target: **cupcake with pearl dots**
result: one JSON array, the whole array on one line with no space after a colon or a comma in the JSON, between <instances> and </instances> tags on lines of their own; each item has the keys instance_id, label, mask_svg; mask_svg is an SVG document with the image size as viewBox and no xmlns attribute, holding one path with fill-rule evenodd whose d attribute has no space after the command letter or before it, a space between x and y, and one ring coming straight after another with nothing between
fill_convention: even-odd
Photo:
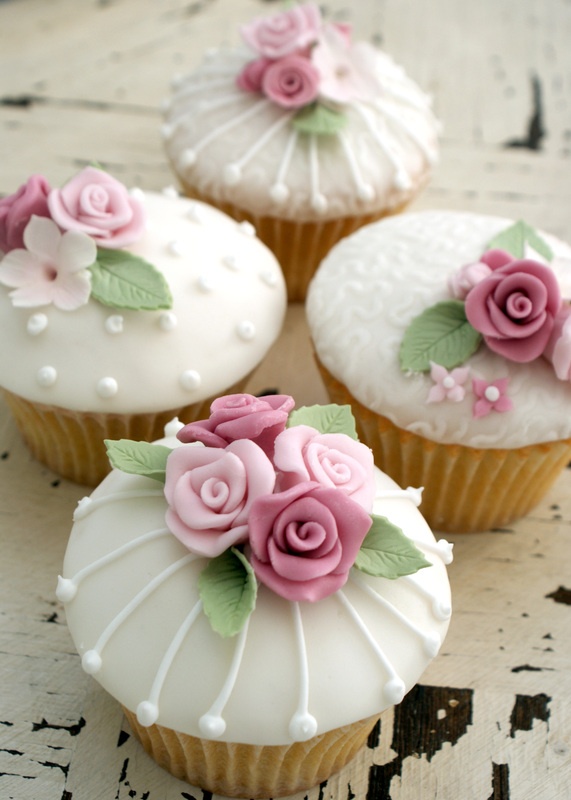
<instances>
[{"instance_id":1,"label":"cupcake with pearl dots","mask_svg":"<svg viewBox=\"0 0 571 800\"><path fill-rule=\"evenodd\" d=\"M388 214L394 214L408 205L428 182L438 155L438 124L432 112L430 99L387 54L366 42L355 41L349 25L325 21L316 3L299 4L279 13L254 19L240 28L242 46L210 52L197 70L173 81L173 93L165 105L164 142L168 158L186 194L210 202L235 217L253 223L261 239L274 251L284 271L290 300L303 301L311 275L333 244L360 226Z\"/></svg>"},{"instance_id":2,"label":"cupcake with pearl dots","mask_svg":"<svg viewBox=\"0 0 571 800\"><path fill-rule=\"evenodd\" d=\"M207 413L211 400L223 391L241 389L280 333L286 306L285 284L276 258L257 238L251 224L241 223L202 203L179 197L175 189L159 193L128 189L100 168L86 167L61 188L53 188L43 176L33 175L19 190L0 200L0 383L17 425L33 454L62 477L95 486L109 470L103 439L110 436L155 439L174 415L187 423Z\"/></svg>"}]
</instances>

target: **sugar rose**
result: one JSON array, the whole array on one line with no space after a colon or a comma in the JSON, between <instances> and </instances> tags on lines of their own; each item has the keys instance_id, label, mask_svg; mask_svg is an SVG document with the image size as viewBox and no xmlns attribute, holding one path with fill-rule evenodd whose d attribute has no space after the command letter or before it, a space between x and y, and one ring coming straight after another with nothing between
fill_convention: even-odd
<instances>
[{"instance_id":1,"label":"sugar rose","mask_svg":"<svg viewBox=\"0 0 571 800\"><path fill-rule=\"evenodd\" d=\"M555 319L554 325L550 339L545 350L544 355L552 364L556 374L560 380L571 381L571 306L565 305Z\"/></svg>"},{"instance_id":2,"label":"sugar rose","mask_svg":"<svg viewBox=\"0 0 571 800\"><path fill-rule=\"evenodd\" d=\"M24 231L32 216L43 217L50 217L47 200L51 188L44 176L34 175L13 194L0 199L0 251L7 253L12 250L24 248Z\"/></svg>"},{"instance_id":3,"label":"sugar rose","mask_svg":"<svg viewBox=\"0 0 571 800\"><path fill-rule=\"evenodd\" d=\"M310 60L302 56L290 55L271 64L264 72L262 79L262 91L272 101L285 108L300 108L314 101L318 97L320 76L317 70Z\"/></svg>"},{"instance_id":4,"label":"sugar rose","mask_svg":"<svg viewBox=\"0 0 571 800\"><path fill-rule=\"evenodd\" d=\"M344 492L367 511L371 511L375 494L374 463L372 452L366 445L342 434L323 434L308 425L297 425L286 430L277 437L275 444L274 464L282 474L280 478L280 488L286 489L302 481L314 481L327 488L333 488Z\"/></svg>"},{"instance_id":5,"label":"sugar rose","mask_svg":"<svg viewBox=\"0 0 571 800\"><path fill-rule=\"evenodd\" d=\"M208 557L216 557L233 545L246 541L248 534L248 516L253 502L259 497L272 492L275 484L275 474L272 464L262 450L251 441L243 440L233 443L224 448L209 448L198 445L192 445L175 448L167 459L165 489L165 496L169 507L166 513L166 522L173 534L192 552Z\"/></svg>"},{"instance_id":6,"label":"sugar rose","mask_svg":"<svg viewBox=\"0 0 571 800\"><path fill-rule=\"evenodd\" d=\"M286 11L267 17L258 17L240 28L244 40L254 51L268 58L279 59L295 51L306 47L312 43L318 34L321 23L321 15L317 5L311 3L297 6Z\"/></svg>"},{"instance_id":7,"label":"sugar rose","mask_svg":"<svg viewBox=\"0 0 571 800\"><path fill-rule=\"evenodd\" d=\"M49 208L53 219L65 231L80 231L92 237L100 247L111 248L121 248L138 240L143 235L145 224L144 211L140 202L129 193L124 185L103 171L92 167L87 167L70 181L61 189L55 189L50 192L48 199Z\"/></svg>"},{"instance_id":8,"label":"sugar rose","mask_svg":"<svg viewBox=\"0 0 571 800\"><path fill-rule=\"evenodd\" d=\"M550 337L556 315L561 305L561 297L556 277L549 267L530 259L512 261L496 270L475 285L467 295L465 305L466 316L471 325L482 334L487 345L491 350L514 362L525 363L533 360L542 354Z\"/></svg>"},{"instance_id":9,"label":"sugar rose","mask_svg":"<svg viewBox=\"0 0 571 800\"><path fill-rule=\"evenodd\" d=\"M250 562L258 579L276 593L290 601L317 601L340 589L347 581L349 571L354 563L362 543L372 523L370 515L344 493L334 489L327 489L314 482L298 483L287 491L260 498L253 503L250 513Z\"/></svg>"},{"instance_id":10,"label":"sugar rose","mask_svg":"<svg viewBox=\"0 0 571 800\"><path fill-rule=\"evenodd\" d=\"M181 442L192 442L199 441L210 447L224 447L231 442L240 439L250 439L262 448L267 455L272 456L276 436L284 430L289 414L295 404L294 398L286 395L268 395L260 398L247 394L235 394L217 398L211 405L209 419L191 423L182 428L176 436Z\"/></svg>"}]
</instances>

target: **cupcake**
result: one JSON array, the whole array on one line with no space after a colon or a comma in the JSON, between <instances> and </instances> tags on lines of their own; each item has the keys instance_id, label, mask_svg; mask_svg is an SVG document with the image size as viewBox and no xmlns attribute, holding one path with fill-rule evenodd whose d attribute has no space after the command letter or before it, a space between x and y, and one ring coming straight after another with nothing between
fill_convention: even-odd
<instances>
[{"instance_id":1,"label":"cupcake","mask_svg":"<svg viewBox=\"0 0 571 800\"><path fill-rule=\"evenodd\" d=\"M323 21L317 4L299 4L281 13L255 19L241 28L242 45L212 52L195 72L177 79L165 109L164 144L173 170L187 195L210 202L239 220L248 220L276 255L284 272L290 301L303 301L311 275L333 244L362 225L397 212L413 200L428 181L438 153L438 125L432 113L430 100L389 56L365 42L353 42L349 25Z\"/></svg>"},{"instance_id":2,"label":"cupcake","mask_svg":"<svg viewBox=\"0 0 571 800\"><path fill-rule=\"evenodd\" d=\"M571 248L548 234L538 233L528 223L489 216L445 211L425 211L375 223L339 243L320 266L308 294L307 314L319 366L332 399L352 405L362 440L372 447L377 464L401 485L425 486L422 512L433 529L456 532L486 530L509 524L535 506L571 458L571 307L565 298L570 296Z\"/></svg>"},{"instance_id":3,"label":"cupcake","mask_svg":"<svg viewBox=\"0 0 571 800\"><path fill-rule=\"evenodd\" d=\"M175 415L187 422L205 415L213 398L224 391L241 389L279 334L287 305L284 281L275 257L255 236L253 228L201 203L178 197L175 191L162 193L131 191L104 171L88 166L60 189L50 187L43 177L33 176L15 194L0 200L0 386L31 453L63 477L94 486L110 471L103 439L127 437L152 440L162 436L165 423Z\"/></svg>"},{"instance_id":4,"label":"cupcake","mask_svg":"<svg viewBox=\"0 0 571 800\"><path fill-rule=\"evenodd\" d=\"M114 469L89 497L79 502L56 594L65 605L67 623L85 669L123 706L129 723L147 752L166 770L202 789L233 797L276 797L307 789L342 768L362 746L383 709L400 702L438 651L448 628L451 605L445 565L451 562L451 544L436 541L418 509L419 491L401 488L374 467L371 450L357 440L350 409L329 406L294 409L292 397L233 395L216 399L209 419L184 426L173 420L165 429L165 438L153 444L125 440L107 442Z\"/></svg>"}]
</instances>

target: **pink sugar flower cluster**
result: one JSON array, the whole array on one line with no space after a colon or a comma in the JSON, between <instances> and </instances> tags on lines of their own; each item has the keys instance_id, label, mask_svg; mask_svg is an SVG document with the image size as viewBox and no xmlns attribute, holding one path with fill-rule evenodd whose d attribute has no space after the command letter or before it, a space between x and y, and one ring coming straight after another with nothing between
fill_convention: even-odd
<instances>
[{"instance_id":1,"label":"pink sugar flower cluster","mask_svg":"<svg viewBox=\"0 0 571 800\"><path fill-rule=\"evenodd\" d=\"M374 49L366 43L352 44L349 26L341 24L324 24L318 5L310 3L296 6L288 10L269 17L261 17L240 28L245 43L256 53L256 58L247 63L237 78L237 85L245 91L260 92L273 102L286 109L299 109L317 101L333 104L342 104L358 99L363 100L372 99L379 90L374 71Z\"/></svg>"},{"instance_id":2,"label":"pink sugar flower cluster","mask_svg":"<svg viewBox=\"0 0 571 800\"><path fill-rule=\"evenodd\" d=\"M0 199L0 250L4 255L0 262L0 282L14 290L10 294L14 306L29 307L51 303L64 310L73 310L88 302L91 289L91 276L87 269L96 259L97 247L112 249L124 247L138 240L144 231L145 222L143 207L121 183L100 169L88 166L60 189L52 188L44 177L35 174L12 195Z\"/></svg>"},{"instance_id":3,"label":"pink sugar flower cluster","mask_svg":"<svg viewBox=\"0 0 571 800\"><path fill-rule=\"evenodd\" d=\"M369 448L344 433L321 433L311 426L303 424L285 427L294 404L292 397L280 395L260 397L238 394L219 398L212 404L210 418L203 422L190 423L180 430L178 437L184 444L201 443L173 449L166 462L165 495L168 505L166 520L171 531L190 551L213 559L233 546L242 545L256 577L276 593L289 600L317 601L342 587L372 524L372 511L375 489L373 456Z\"/></svg>"}]
</instances>

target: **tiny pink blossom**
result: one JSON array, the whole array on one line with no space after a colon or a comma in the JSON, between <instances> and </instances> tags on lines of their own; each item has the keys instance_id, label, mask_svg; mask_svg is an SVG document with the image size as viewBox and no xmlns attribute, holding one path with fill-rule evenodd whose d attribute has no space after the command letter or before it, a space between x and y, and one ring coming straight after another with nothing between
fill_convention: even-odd
<instances>
[{"instance_id":1,"label":"tiny pink blossom","mask_svg":"<svg viewBox=\"0 0 571 800\"><path fill-rule=\"evenodd\" d=\"M301 108L317 99L319 87L319 74L317 70L309 59L300 55L289 55L274 62L265 70L262 80L262 91L272 101L284 108Z\"/></svg>"},{"instance_id":2,"label":"tiny pink blossom","mask_svg":"<svg viewBox=\"0 0 571 800\"><path fill-rule=\"evenodd\" d=\"M245 91L252 92L262 92L263 77L267 68L271 65L272 61L266 57L261 57L246 64L236 79L236 83L239 88Z\"/></svg>"},{"instance_id":3,"label":"tiny pink blossom","mask_svg":"<svg viewBox=\"0 0 571 800\"><path fill-rule=\"evenodd\" d=\"M464 399L466 391L464 387L470 372L470 367L459 367L454 369L449 372L446 368L431 361L431 377L435 384L430 390L427 400L427 403L441 402L447 400L454 402L460 402Z\"/></svg>"},{"instance_id":4,"label":"tiny pink blossom","mask_svg":"<svg viewBox=\"0 0 571 800\"><path fill-rule=\"evenodd\" d=\"M561 380L571 381L571 305L566 303L555 319L554 326L551 336L543 355L551 362L558 378Z\"/></svg>"},{"instance_id":5,"label":"tiny pink blossom","mask_svg":"<svg viewBox=\"0 0 571 800\"><path fill-rule=\"evenodd\" d=\"M67 311L73 310L87 303L91 289L91 274L87 268L96 261L96 245L90 237L78 231L69 231L62 235L56 223L46 218L33 215L24 232L24 242L26 249L16 249L9 252L0 263L0 282L14 289L10 294L14 307L32 307L50 304Z\"/></svg>"},{"instance_id":6,"label":"tiny pink blossom","mask_svg":"<svg viewBox=\"0 0 571 800\"><path fill-rule=\"evenodd\" d=\"M478 418L486 416L492 411L501 412L506 412L512 410L513 406L513 401L506 395L509 378L506 377L490 382L480 379L473 379L472 385L474 393L477 398L473 408L473 417Z\"/></svg>"},{"instance_id":7,"label":"tiny pink blossom","mask_svg":"<svg viewBox=\"0 0 571 800\"><path fill-rule=\"evenodd\" d=\"M321 14L318 6L312 3L308 3L268 17L257 17L249 23L241 27L240 31L245 42L257 53L271 59L278 59L307 47L315 41L321 25Z\"/></svg>"},{"instance_id":8,"label":"tiny pink blossom","mask_svg":"<svg viewBox=\"0 0 571 800\"><path fill-rule=\"evenodd\" d=\"M328 26L311 52L311 59L320 76L319 93L321 98L341 104L355 100L370 101L379 96L380 87L375 75L375 62L376 56L374 48L366 42L351 44L345 31L334 26Z\"/></svg>"}]
</instances>

